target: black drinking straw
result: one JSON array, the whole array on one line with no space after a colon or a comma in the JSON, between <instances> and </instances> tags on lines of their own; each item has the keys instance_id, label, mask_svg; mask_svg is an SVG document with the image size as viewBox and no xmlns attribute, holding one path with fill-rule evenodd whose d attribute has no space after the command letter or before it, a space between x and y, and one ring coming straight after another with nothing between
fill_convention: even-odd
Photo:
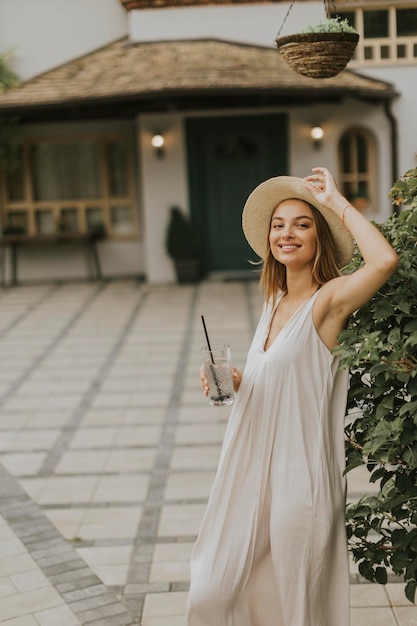
<instances>
[{"instance_id":1,"label":"black drinking straw","mask_svg":"<svg viewBox=\"0 0 417 626\"><path fill-rule=\"evenodd\" d=\"M205 334L207 344L211 359L213 365L214 364L215 364L210 343L204 317L205 316L201 315L201 318Z\"/></svg>"},{"instance_id":2,"label":"black drinking straw","mask_svg":"<svg viewBox=\"0 0 417 626\"><path fill-rule=\"evenodd\" d=\"M210 368L218 394L218 399L222 402L225 398L224 394L223 394L213 366L215 363L212 351L208 334L205 322L204 316L202 314L201 317L207 344L211 360Z\"/></svg>"}]
</instances>

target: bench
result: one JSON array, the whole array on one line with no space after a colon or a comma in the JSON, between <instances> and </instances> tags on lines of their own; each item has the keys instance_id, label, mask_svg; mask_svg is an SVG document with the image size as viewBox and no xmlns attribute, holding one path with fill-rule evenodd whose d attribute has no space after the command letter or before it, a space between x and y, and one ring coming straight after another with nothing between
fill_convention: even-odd
<instances>
[{"instance_id":1,"label":"bench","mask_svg":"<svg viewBox=\"0 0 417 626\"><path fill-rule=\"evenodd\" d=\"M76 233L55 233L57 234L32 236L21 234L8 234L0 237L0 245L3 249L2 268L2 284L4 287L6 281L5 270L5 261L8 248L10 250L11 268L11 279L10 283L13 287L18 284L18 249L24 247L42 247L50 245L56 245L83 244L89 256L89 266L90 278L94 280L100 280L102 276L100 262L97 247L97 238L88 234L85 235Z\"/></svg>"}]
</instances>

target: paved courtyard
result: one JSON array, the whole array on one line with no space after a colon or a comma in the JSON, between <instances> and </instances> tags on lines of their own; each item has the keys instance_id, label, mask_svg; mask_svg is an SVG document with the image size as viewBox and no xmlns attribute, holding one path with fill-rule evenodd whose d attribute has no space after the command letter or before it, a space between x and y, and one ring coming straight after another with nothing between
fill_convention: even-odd
<instances>
[{"instance_id":1,"label":"paved courtyard","mask_svg":"<svg viewBox=\"0 0 417 626\"><path fill-rule=\"evenodd\" d=\"M131 626L185 626L185 608L189 579L189 558L215 473L229 409L209 407L199 388L200 347L205 342L199 315L204 314L213 341L231 343L234 363L242 368L261 305L256 282L205 282L197 286L151 286L131 280L97 283L72 283L25 286L0 291L0 626ZM391 581L385 588L364 583L351 565L351 626L417 626L417 609L406 600L402 585ZM368 491L367 476L358 470L349 477L349 498Z\"/></svg>"}]
</instances>

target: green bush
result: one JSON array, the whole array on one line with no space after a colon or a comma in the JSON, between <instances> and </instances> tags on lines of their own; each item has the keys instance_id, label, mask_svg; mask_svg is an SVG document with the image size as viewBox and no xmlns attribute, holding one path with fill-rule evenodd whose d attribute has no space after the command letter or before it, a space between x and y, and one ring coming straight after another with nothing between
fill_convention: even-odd
<instances>
[{"instance_id":1,"label":"green bush","mask_svg":"<svg viewBox=\"0 0 417 626\"><path fill-rule=\"evenodd\" d=\"M9 68L9 64L11 57L11 52L0 54L0 93L3 93L9 89L18 85L20 81L17 75Z\"/></svg>"},{"instance_id":2,"label":"green bush","mask_svg":"<svg viewBox=\"0 0 417 626\"><path fill-rule=\"evenodd\" d=\"M397 216L392 216L383 224L378 226L397 252L400 259L398 270L368 303L352 315L348 329L340 334L340 344L334 351L342 355L342 366L350 369L351 375L348 399L349 422L346 428L347 442L347 471L364 464L370 473L370 482L377 484L379 489L377 495L364 497L360 501L347 505L347 527L349 546L360 572L366 579L383 584L387 582L389 568L406 582L405 591L408 600L414 601L417 585L417 168L407 172L392 188L390 195L395 205L405 204L407 208ZM358 250L348 270L353 271L361 265L362 259Z\"/></svg>"},{"instance_id":3,"label":"green bush","mask_svg":"<svg viewBox=\"0 0 417 626\"><path fill-rule=\"evenodd\" d=\"M0 116L0 169L11 171L17 166L19 157L19 137L18 118L7 116ZM0 55L0 95L9 89L18 85L19 81L18 77L13 71L9 69L10 53Z\"/></svg>"}]
</instances>

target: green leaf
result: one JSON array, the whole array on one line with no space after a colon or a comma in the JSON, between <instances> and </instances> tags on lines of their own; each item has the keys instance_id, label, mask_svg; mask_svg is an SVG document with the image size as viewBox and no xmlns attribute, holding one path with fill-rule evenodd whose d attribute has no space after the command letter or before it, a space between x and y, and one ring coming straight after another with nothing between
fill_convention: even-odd
<instances>
[{"instance_id":1,"label":"green leaf","mask_svg":"<svg viewBox=\"0 0 417 626\"><path fill-rule=\"evenodd\" d=\"M404 328L404 332L407 333L414 331L417 331L417 319L413 319L413 320L407 323Z\"/></svg>"},{"instance_id":2,"label":"green leaf","mask_svg":"<svg viewBox=\"0 0 417 626\"><path fill-rule=\"evenodd\" d=\"M417 345L417 333L413 333L405 342L404 344L404 348L408 350L408 349L412 348Z\"/></svg>"},{"instance_id":3,"label":"green leaf","mask_svg":"<svg viewBox=\"0 0 417 626\"><path fill-rule=\"evenodd\" d=\"M417 437L417 432L414 424L412 420L409 419L405 421L403 430L400 437L400 441L401 445L406 446L413 446L416 441Z\"/></svg>"},{"instance_id":4,"label":"green leaf","mask_svg":"<svg viewBox=\"0 0 417 626\"><path fill-rule=\"evenodd\" d=\"M392 471L388 471L383 477L381 481L381 486L380 484L381 490L385 485L395 474L396 473Z\"/></svg>"},{"instance_id":5,"label":"green leaf","mask_svg":"<svg viewBox=\"0 0 417 626\"><path fill-rule=\"evenodd\" d=\"M409 486L409 476L405 473L397 473L396 477L395 478L395 485L397 489L400 493L405 493L407 490Z\"/></svg>"},{"instance_id":6,"label":"green leaf","mask_svg":"<svg viewBox=\"0 0 417 626\"><path fill-rule=\"evenodd\" d=\"M378 364L372 366L369 371L370 376L374 378L376 378L380 373L384 372L391 367L388 363L376 363ZM384 393L385 391L383 387L381 387L379 391L379 394L380 395L380 393ZM379 396L375 396L375 397L379 397Z\"/></svg>"},{"instance_id":7,"label":"green leaf","mask_svg":"<svg viewBox=\"0 0 417 626\"><path fill-rule=\"evenodd\" d=\"M403 529L396 529L392 532L391 537L391 542L393 547L396 548L404 548L407 542L407 537L408 539L407 533L408 532Z\"/></svg>"},{"instance_id":8,"label":"green leaf","mask_svg":"<svg viewBox=\"0 0 417 626\"><path fill-rule=\"evenodd\" d=\"M393 510L402 505L409 500L408 495L404 495L398 494L397 493L392 497L387 499L385 503L385 510Z\"/></svg>"},{"instance_id":9,"label":"green leaf","mask_svg":"<svg viewBox=\"0 0 417 626\"><path fill-rule=\"evenodd\" d=\"M417 215L414 213L410 212L409 220L409 224L412 226L416 226L417 224Z\"/></svg>"},{"instance_id":10,"label":"green leaf","mask_svg":"<svg viewBox=\"0 0 417 626\"><path fill-rule=\"evenodd\" d=\"M404 298L405 299L398 300L397 303L398 308L405 313L409 314L411 310L411 303L407 300Z\"/></svg>"},{"instance_id":11,"label":"green leaf","mask_svg":"<svg viewBox=\"0 0 417 626\"><path fill-rule=\"evenodd\" d=\"M401 550L397 550L393 555L391 559L391 564L393 569L395 573L399 573L406 568L409 562L409 558L405 552Z\"/></svg>"},{"instance_id":12,"label":"green leaf","mask_svg":"<svg viewBox=\"0 0 417 626\"><path fill-rule=\"evenodd\" d=\"M408 582L405 588L405 594L408 600L413 603L415 602L415 596L417 588L417 582L415 581L411 581L409 582Z\"/></svg>"},{"instance_id":13,"label":"green leaf","mask_svg":"<svg viewBox=\"0 0 417 626\"><path fill-rule=\"evenodd\" d=\"M370 478L370 482L373 483L374 483L381 478L387 473L387 470L384 468L386 467L380 467L373 472Z\"/></svg>"},{"instance_id":14,"label":"green leaf","mask_svg":"<svg viewBox=\"0 0 417 626\"><path fill-rule=\"evenodd\" d=\"M408 446L403 453L403 458L406 463L412 467L417 468L417 444L416 444L412 446Z\"/></svg>"},{"instance_id":15,"label":"green leaf","mask_svg":"<svg viewBox=\"0 0 417 626\"><path fill-rule=\"evenodd\" d=\"M345 475L352 470L364 464L364 461L362 456L359 452L355 451L354 453L350 455L346 467L344 471L344 475Z\"/></svg>"},{"instance_id":16,"label":"green leaf","mask_svg":"<svg viewBox=\"0 0 417 626\"><path fill-rule=\"evenodd\" d=\"M395 344L400 340L401 336L401 331L399 327L394 327L390 332L387 339L388 343L393 344Z\"/></svg>"},{"instance_id":17,"label":"green leaf","mask_svg":"<svg viewBox=\"0 0 417 626\"><path fill-rule=\"evenodd\" d=\"M375 580L380 584L384 585L386 584L388 579L387 572L386 568L382 567L377 567L375 571Z\"/></svg>"},{"instance_id":18,"label":"green leaf","mask_svg":"<svg viewBox=\"0 0 417 626\"><path fill-rule=\"evenodd\" d=\"M373 455L382 448L384 448L387 442L387 436L382 435L378 437L374 437L364 445L363 452L367 455Z\"/></svg>"},{"instance_id":19,"label":"green leaf","mask_svg":"<svg viewBox=\"0 0 417 626\"><path fill-rule=\"evenodd\" d=\"M362 499L362 503L367 506L371 508L374 512L374 510L379 508L381 504L381 503L380 499L376 496L366 496L366 497Z\"/></svg>"},{"instance_id":20,"label":"green leaf","mask_svg":"<svg viewBox=\"0 0 417 626\"><path fill-rule=\"evenodd\" d=\"M417 168L412 168L414 169L407 170L404 175L403 177L405 178L412 177L417 177Z\"/></svg>"},{"instance_id":21,"label":"green leaf","mask_svg":"<svg viewBox=\"0 0 417 626\"><path fill-rule=\"evenodd\" d=\"M374 573L372 566L366 561L362 561L359 565L358 569L359 569L360 574L366 579L372 582L375 580Z\"/></svg>"},{"instance_id":22,"label":"green leaf","mask_svg":"<svg viewBox=\"0 0 417 626\"><path fill-rule=\"evenodd\" d=\"M351 516L352 519L366 517L372 513L372 509L368 506L358 505Z\"/></svg>"},{"instance_id":23,"label":"green leaf","mask_svg":"<svg viewBox=\"0 0 417 626\"><path fill-rule=\"evenodd\" d=\"M416 542L415 544L417 537L417 528L415 528L409 532L407 537L408 541L408 545L410 545L414 550L414 545L416 545L417 546Z\"/></svg>"},{"instance_id":24,"label":"green leaf","mask_svg":"<svg viewBox=\"0 0 417 626\"><path fill-rule=\"evenodd\" d=\"M401 408L400 409L398 414L401 416L407 414L413 415L413 414L417 413L417 399L416 401L410 402L405 402Z\"/></svg>"},{"instance_id":25,"label":"green leaf","mask_svg":"<svg viewBox=\"0 0 417 626\"><path fill-rule=\"evenodd\" d=\"M394 310L394 307L390 304L386 302L378 302L375 308L375 318L379 318L384 320L392 315Z\"/></svg>"},{"instance_id":26,"label":"green leaf","mask_svg":"<svg viewBox=\"0 0 417 626\"><path fill-rule=\"evenodd\" d=\"M404 180L400 179L394 184L393 190L398 191L403 191L407 192L408 190L408 186L406 182ZM407 175L408 174L404 175L407 176Z\"/></svg>"}]
</instances>

